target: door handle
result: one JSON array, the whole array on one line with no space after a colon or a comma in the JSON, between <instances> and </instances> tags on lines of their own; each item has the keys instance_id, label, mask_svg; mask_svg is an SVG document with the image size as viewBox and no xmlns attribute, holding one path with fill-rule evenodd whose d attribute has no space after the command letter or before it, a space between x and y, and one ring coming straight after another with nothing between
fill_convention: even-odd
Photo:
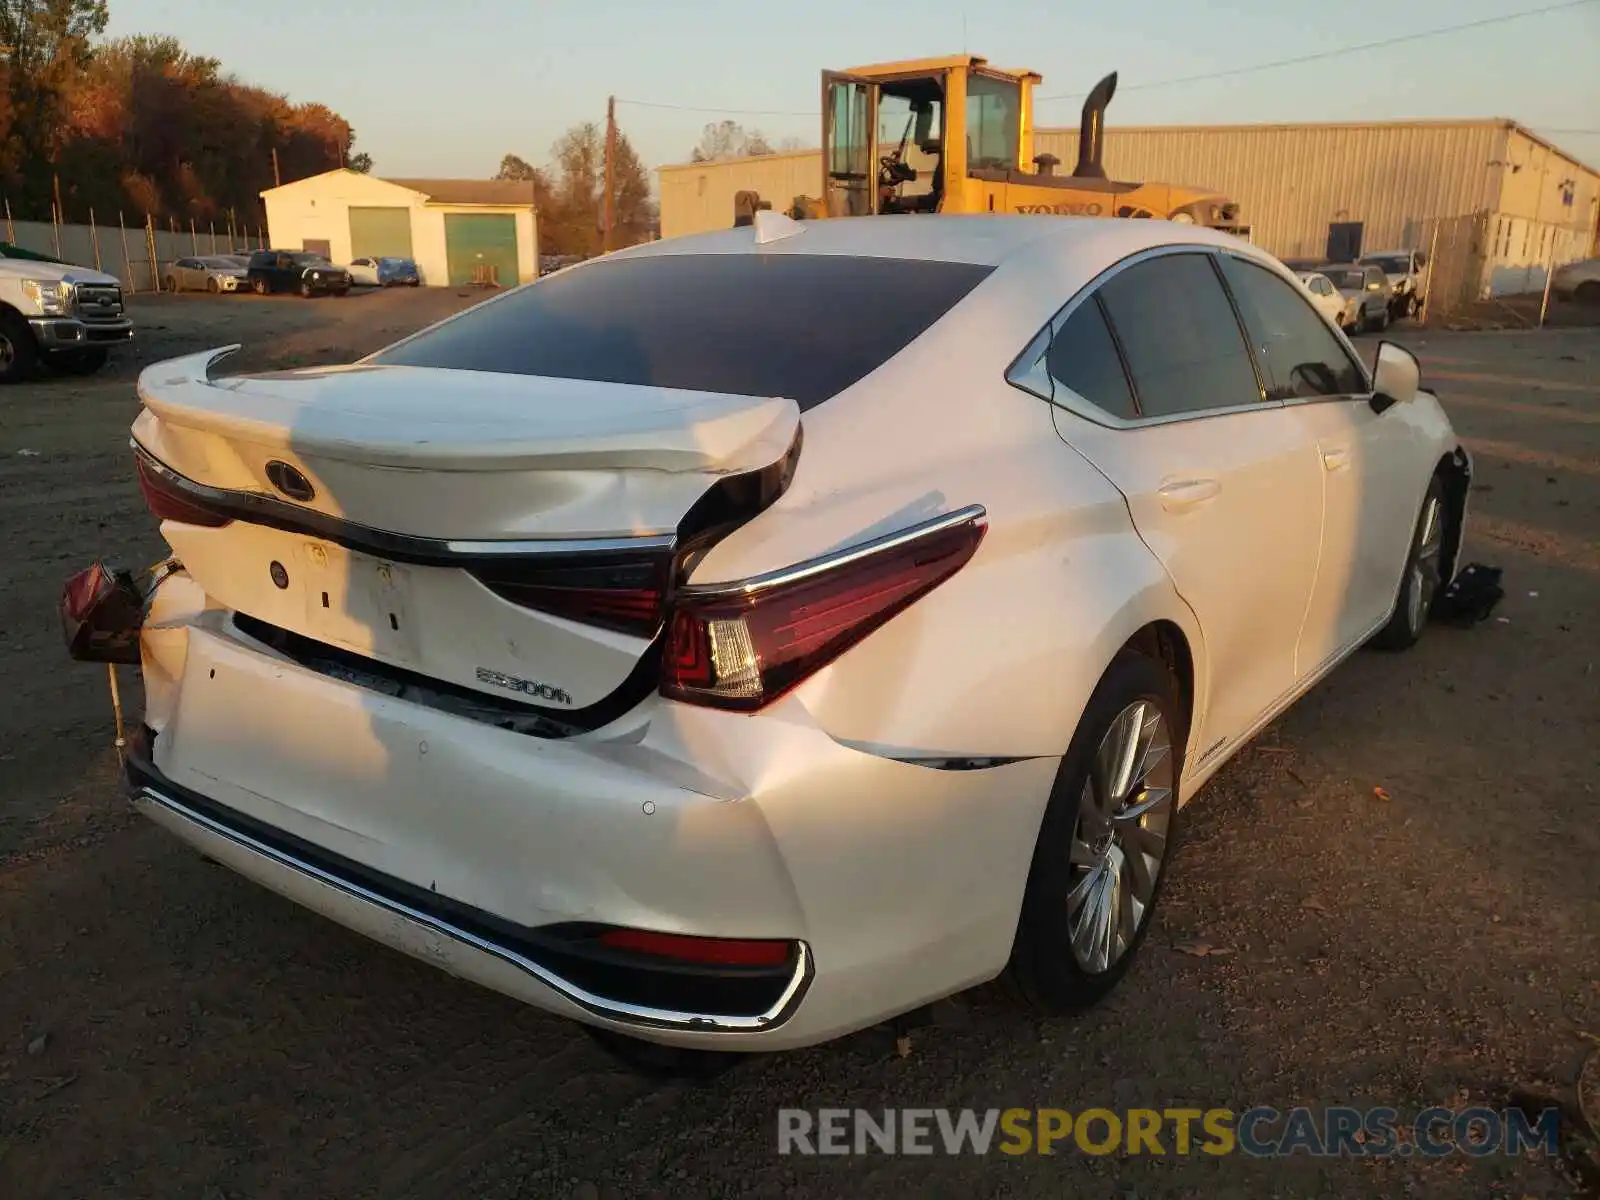
<instances>
[{"instance_id":1,"label":"door handle","mask_svg":"<svg viewBox=\"0 0 1600 1200\"><path fill-rule=\"evenodd\" d=\"M1220 493L1221 485L1217 479L1208 477L1175 480L1164 484L1157 490L1163 508L1170 512L1182 512L1199 506L1212 500Z\"/></svg>"},{"instance_id":2,"label":"door handle","mask_svg":"<svg viewBox=\"0 0 1600 1200\"><path fill-rule=\"evenodd\" d=\"M1350 456L1348 447L1341 447L1324 448L1322 455L1325 467L1330 473L1345 469L1349 466Z\"/></svg>"}]
</instances>

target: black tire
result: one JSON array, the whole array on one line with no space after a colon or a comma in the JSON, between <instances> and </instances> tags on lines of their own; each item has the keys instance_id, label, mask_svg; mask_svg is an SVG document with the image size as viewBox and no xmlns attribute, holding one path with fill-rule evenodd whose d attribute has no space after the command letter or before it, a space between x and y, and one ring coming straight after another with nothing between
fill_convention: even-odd
<instances>
[{"instance_id":1,"label":"black tire","mask_svg":"<svg viewBox=\"0 0 1600 1200\"><path fill-rule=\"evenodd\" d=\"M348 295L351 289L350 286L345 286L334 289L334 295L340 297L344 297Z\"/></svg>"},{"instance_id":2,"label":"black tire","mask_svg":"<svg viewBox=\"0 0 1600 1200\"><path fill-rule=\"evenodd\" d=\"M1418 641L1425 627L1435 598L1443 586L1441 574L1442 552L1447 518L1441 481L1437 475L1431 479L1419 512L1397 592L1395 608L1388 622L1371 640L1370 645L1379 650L1397 652L1408 649Z\"/></svg>"},{"instance_id":3,"label":"black tire","mask_svg":"<svg viewBox=\"0 0 1600 1200\"><path fill-rule=\"evenodd\" d=\"M717 1078L745 1059L757 1055L678 1048L648 1042L606 1029L586 1025L582 1028L605 1052L630 1070L644 1077L658 1081L705 1083Z\"/></svg>"},{"instance_id":4,"label":"black tire","mask_svg":"<svg viewBox=\"0 0 1600 1200\"><path fill-rule=\"evenodd\" d=\"M251 289L257 296L264 296L268 294L269 290L269 285L267 280L260 277L250 280Z\"/></svg>"},{"instance_id":5,"label":"black tire","mask_svg":"<svg viewBox=\"0 0 1600 1200\"><path fill-rule=\"evenodd\" d=\"M103 346L51 355L47 360L49 367L63 375L82 376L93 375L105 366L109 358L109 351Z\"/></svg>"},{"instance_id":6,"label":"black tire","mask_svg":"<svg viewBox=\"0 0 1600 1200\"><path fill-rule=\"evenodd\" d=\"M214 277L208 277L207 282L207 292L214 294L219 293L220 287L217 281Z\"/></svg>"},{"instance_id":7,"label":"black tire","mask_svg":"<svg viewBox=\"0 0 1600 1200\"><path fill-rule=\"evenodd\" d=\"M0 385L12 384L26 380L34 375L38 362L38 351L30 328L25 320L13 311L0 312Z\"/></svg>"},{"instance_id":8,"label":"black tire","mask_svg":"<svg viewBox=\"0 0 1600 1200\"><path fill-rule=\"evenodd\" d=\"M163 282L163 286L166 291L175 293L179 290L175 276L168 275Z\"/></svg>"},{"instance_id":9,"label":"black tire","mask_svg":"<svg viewBox=\"0 0 1600 1200\"><path fill-rule=\"evenodd\" d=\"M314 289L310 283L303 281L299 286L300 295L304 298L309 299L313 297L314 293Z\"/></svg>"},{"instance_id":10,"label":"black tire","mask_svg":"<svg viewBox=\"0 0 1600 1200\"><path fill-rule=\"evenodd\" d=\"M1586 304L1600 304L1600 282L1592 281L1587 281L1578 285L1574 293L1574 297L1578 302Z\"/></svg>"},{"instance_id":11,"label":"black tire","mask_svg":"<svg viewBox=\"0 0 1600 1200\"><path fill-rule=\"evenodd\" d=\"M1179 832L1178 796L1188 720L1169 669L1146 655L1125 650L1113 661L1090 698L1059 771L1042 822L1004 983L1023 1003L1038 1011L1051 1014L1082 1011L1105 996L1127 972L1152 924ZM1170 750L1134 779L1140 784L1166 766L1161 778L1169 787L1164 807L1131 822L1141 828L1146 846L1154 828L1144 829L1147 817L1164 816L1159 859L1142 914L1119 956L1095 970L1080 963L1073 941L1075 915L1069 898L1075 891L1087 889L1077 910L1088 921L1093 914L1085 911L1096 871L1116 870L1117 888L1109 897L1120 916L1121 887L1138 889L1132 865L1140 850L1119 845L1116 818L1105 825L1096 845L1088 844L1089 828L1080 809L1087 787L1095 797L1103 794L1103 776L1097 769L1102 744L1134 704L1154 705L1163 719ZM1125 871L1108 849L1099 849L1098 841L1120 850ZM1099 858L1098 869L1074 860L1074 855ZM1129 794L1148 797L1134 808L1149 804L1155 788ZM1124 927L1109 934L1113 943L1126 937Z\"/></svg>"},{"instance_id":12,"label":"black tire","mask_svg":"<svg viewBox=\"0 0 1600 1200\"><path fill-rule=\"evenodd\" d=\"M411 287L420 287L420 279L413 279L408 281L407 285Z\"/></svg>"}]
</instances>

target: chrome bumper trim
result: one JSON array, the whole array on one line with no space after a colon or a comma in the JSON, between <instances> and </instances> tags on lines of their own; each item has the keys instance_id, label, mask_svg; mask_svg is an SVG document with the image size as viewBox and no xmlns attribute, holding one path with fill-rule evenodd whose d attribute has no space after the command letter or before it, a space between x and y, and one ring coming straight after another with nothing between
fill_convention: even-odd
<instances>
[{"instance_id":1,"label":"chrome bumper trim","mask_svg":"<svg viewBox=\"0 0 1600 1200\"><path fill-rule=\"evenodd\" d=\"M773 1007L756 1016L709 1015L678 1012L618 1002L585 991L523 955L436 917L302 860L208 816L146 784L134 791L133 806L148 816L154 807L204 832L222 838L264 860L423 927L515 967L578 1006L609 1021L640 1026L724 1033L763 1032L778 1028L792 1016L814 973L808 944L798 940L795 972Z\"/></svg>"}]
</instances>

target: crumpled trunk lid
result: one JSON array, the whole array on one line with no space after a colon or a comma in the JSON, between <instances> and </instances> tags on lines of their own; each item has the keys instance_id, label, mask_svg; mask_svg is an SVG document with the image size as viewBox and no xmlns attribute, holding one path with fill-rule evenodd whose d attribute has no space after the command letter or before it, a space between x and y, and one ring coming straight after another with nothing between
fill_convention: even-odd
<instances>
[{"instance_id":1,"label":"crumpled trunk lid","mask_svg":"<svg viewBox=\"0 0 1600 1200\"><path fill-rule=\"evenodd\" d=\"M350 682L375 669L424 689L436 684L569 716L581 727L615 708L615 694L648 667L680 549L703 526L732 527L754 515L785 487L799 449L799 408L793 401L594 382L425 368L361 365L212 379L209 370L231 347L151 366L138 382L144 409L133 425L143 483L175 552L208 595L243 616L249 634L302 661L343 660Z\"/></svg>"}]
</instances>

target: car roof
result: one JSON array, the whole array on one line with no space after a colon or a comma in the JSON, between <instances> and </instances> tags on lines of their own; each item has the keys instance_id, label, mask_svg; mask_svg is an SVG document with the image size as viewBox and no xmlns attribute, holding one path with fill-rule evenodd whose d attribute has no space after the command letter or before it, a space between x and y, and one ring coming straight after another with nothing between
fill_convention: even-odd
<instances>
[{"instance_id":1,"label":"car roof","mask_svg":"<svg viewBox=\"0 0 1600 1200\"><path fill-rule=\"evenodd\" d=\"M1235 236L1198 226L1154 220L1122 220L1107 218L976 214L960 215L871 216L798 222L798 233L759 245L754 228L746 227L652 242L605 257L629 257L705 253L791 253L917 259L998 266L1048 247L1053 254L1110 262L1143 248L1183 242L1235 247L1266 257Z\"/></svg>"}]
</instances>

